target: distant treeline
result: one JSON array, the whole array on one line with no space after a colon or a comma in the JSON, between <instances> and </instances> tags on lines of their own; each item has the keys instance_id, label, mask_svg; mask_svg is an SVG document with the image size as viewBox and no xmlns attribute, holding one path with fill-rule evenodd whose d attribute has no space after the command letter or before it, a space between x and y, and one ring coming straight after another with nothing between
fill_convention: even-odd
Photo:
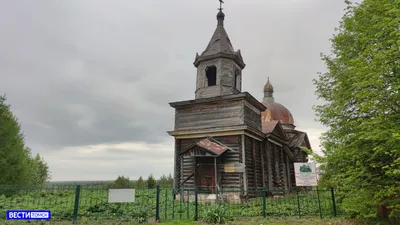
<instances>
[{"instance_id":1,"label":"distant treeline","mask_svg":"<svg viewBox=\"0 0 400 225\"><path fill-rule=\"evenodd\" d=\"M162 188L172 188L173 186L173 178L171 174L170 173L167 177L166 175L162 175L159 179L155 179L152 174L145 180L140 176L137 181L131 182L129 178L130 177L118 176L118 177L115 181L109 184L108 185L109 188L154 188L158 186Z\"/></svg>"},{"instance_id":2,"label":"distant treeline","mask_svg":"<svg viewBox=\"0 0 400 225\"><path fill-rule=\"evenodd\" d=\"M49 182L46 184L48 188L71 188L77 185L81 185L81 187L86 188L94 187L99 188L154 188L158 186L162 188L173 188L173 178L171 174L167 175L169 176L163 175L158 179L155 179L153 175L150 175L145 181L141 176L136 180L132 180L128 177L122 176L118 176L116 180L112 181L61 181Z\"/></svg>"}]
</instances>

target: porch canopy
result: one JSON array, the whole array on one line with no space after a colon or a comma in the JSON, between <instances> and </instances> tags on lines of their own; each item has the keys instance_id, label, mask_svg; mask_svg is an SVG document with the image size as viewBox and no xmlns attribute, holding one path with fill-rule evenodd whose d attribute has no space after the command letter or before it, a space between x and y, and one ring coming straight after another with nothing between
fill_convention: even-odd
<instances>
[{"instance_id":1,"label":"porch canopy","mask_svg":"<svg viewBox=\"0 0 400 225\"><path fill-rule=\"evenodd\" d=\"M180 153L180 156L205 157L218 157L224 153L228 151L233 151L233 150L224 145L209 137L209 138L204 139L191 146L185 150Z\"/></svg>"},{"instance_id":2,"label":"porch canopy","mask_svg":"<svg viewBox=\"0 0 400 225\"><path fill-rule=\"evenodd\" d=\"M218 176L217 158L225 153L225 152L230 151L235 151L230 148L217 141L210 137L203 139L186 149L182 151L179 155L181 157L207 157L214 158L214 181L216 185L217 188L219 188L218 180L217 176ZM189 179L195 175L195 173L193 173L187 177L181 184L182 187ZM199 166L197 163L196 168Z\"/></svg>"}]
</instances>

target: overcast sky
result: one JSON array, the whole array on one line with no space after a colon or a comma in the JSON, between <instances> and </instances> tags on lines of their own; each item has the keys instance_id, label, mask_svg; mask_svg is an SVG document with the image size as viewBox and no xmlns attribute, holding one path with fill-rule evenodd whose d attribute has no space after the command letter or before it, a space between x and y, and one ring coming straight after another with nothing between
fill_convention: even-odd
<instances>
[{"instance_id":1,"label":"overcast sky","mask_svg":"<svg viewBox=\"0 0 400 225\"><path fill-rule=\"evenodd\" d=\"M141 175L146 177L151 173L157 177L173 171L173 139L165 131L173 130L174 110L167 103L176 101L194 99L196 69L193 65L195 54L204 50L216 27L217 0L153 0L149 1L127 0L66 0L62 1L46 0L27 1L17 0L10 1L2 0L0 10L0 94L6 93L8 102L21 123L28 145L34 153L40 153L48 163L54 181L67 180L111 180L122 174L136 180ZM315 119L312 106L318 103L312 82L319 71L325 71L325 66L320 59L320 52L328 53L331 45L329 39L342 16L345 5L343 0L225 0L225 27L235 49L241 49L242 55L247 66L243 72L243 89L261 101L263 96L263 88L268 76L275 89L274 99L288 108L293 114L297 128L307 132L314 150L319 150L319 135L325 130Z\"/></svg>"}]
</instances>

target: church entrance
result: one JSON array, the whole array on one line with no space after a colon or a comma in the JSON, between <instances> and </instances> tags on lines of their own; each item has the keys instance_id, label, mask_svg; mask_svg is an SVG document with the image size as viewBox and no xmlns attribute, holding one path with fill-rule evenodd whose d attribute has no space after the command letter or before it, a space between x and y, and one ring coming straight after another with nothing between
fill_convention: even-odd
<instances>
[{"instance_id":1,"label":"church entrance","mask_svg":"<svg viewBox=\"0 0 400 225\"><path fill-rule=\"evenodd\" d=\"M211 193L214 192L216 186L215 181L215 169L214 158L208 157L198 157L196 160L197 168L196 166L195 184L201 192Z\"/></svg>"}]
</instances>

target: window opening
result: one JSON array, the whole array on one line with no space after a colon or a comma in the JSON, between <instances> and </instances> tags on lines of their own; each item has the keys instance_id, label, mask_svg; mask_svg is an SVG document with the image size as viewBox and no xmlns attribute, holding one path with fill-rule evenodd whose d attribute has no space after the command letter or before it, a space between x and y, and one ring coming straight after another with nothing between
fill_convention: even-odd
<instances>
[{"instance_id":1,"label":"window opening","mask_svg":"<svg viewBox=\"0 0 400 225\"><path fill-rule=\"evenodd\" d=\"M211 66L206 68L206 74L208 86L215 86L216 84L216 78L217 68L215 66Z\"/></svg>"},{"instance_id":2,"label":"window opening","mask_svg":"<svg viewBox=\"0 0 400 225\"><path fill-rule=\"evenodd\" d=\"M236 89L239 90L240 90L240 74L239 70L236 70L235 73L235 84L234 84Z\"/></svg>"}]
</instances>

